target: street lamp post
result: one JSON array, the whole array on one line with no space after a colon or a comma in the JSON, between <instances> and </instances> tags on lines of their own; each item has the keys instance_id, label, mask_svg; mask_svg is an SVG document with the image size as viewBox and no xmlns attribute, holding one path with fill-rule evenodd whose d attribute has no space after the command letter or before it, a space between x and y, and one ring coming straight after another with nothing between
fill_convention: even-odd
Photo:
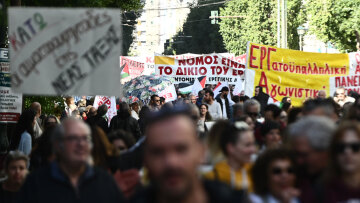
<instances>
[{"instance_id":1,"label":"street lamp post","mask_svg":"<svg viewBox=\"0 0 360 203\"><path fill-rule=\"evenodd\" d=\"M303 37L307 30L305 27L300 26L297 28L297 32L299 36L299 43L300 51L303 51Z\"/></svg>"}]
</instances>

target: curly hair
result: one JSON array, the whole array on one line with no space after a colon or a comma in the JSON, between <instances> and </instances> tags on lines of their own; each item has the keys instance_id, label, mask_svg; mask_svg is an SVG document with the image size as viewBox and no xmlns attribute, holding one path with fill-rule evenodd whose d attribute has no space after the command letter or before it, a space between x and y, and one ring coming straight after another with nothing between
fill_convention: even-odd
<instances>
[{"instance_id":1,"label":"curly hair","mask_svg":"<svg viewBox=\"0 0 360 203\"><path fill-rule=\"evenodd\" d=\"M269 187L268 189L269 183L269 176L268 171L270 166L274 161L279 160L289 160L294 168L295 164L295 160L294 157L293 152L287 149L279 148L281 149L273 149L265 151L265 152L258 157L252 169L251 170L251 176L253 183L254 188L254 192L259 195L266 195L269 191Z\"/></svg>"}]
</instances>

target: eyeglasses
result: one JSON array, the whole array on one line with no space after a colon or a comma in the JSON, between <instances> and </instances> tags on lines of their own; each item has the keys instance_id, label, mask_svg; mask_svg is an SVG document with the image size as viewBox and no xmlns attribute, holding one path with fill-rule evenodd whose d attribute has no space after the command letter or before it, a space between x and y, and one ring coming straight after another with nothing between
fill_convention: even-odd
<instances>
[{"instance_id":1,"label":"eyeglasses","mask_svg":"<svg viewBox=\"0 0 360 203\"><path fill-rule=\"evenodd\" d=\"M341 154L345 152L345 150L349 148L354 153L358 153L360 150L360 142L356 143L345 143L337 144L335 148L336 148L336 152L339 154Z\"/></svg>"},{"instance_id":2,"label":"eyeglasses","mask_svg":"<svg viewBox=\"0 0 360 203\"><path fill-rule=\"evenodd\" d=\"M64 140L71 143L81 143L82 141L88 143L92 142L91 141L91 137L87 135L80 136L74 135L68 135L70 136L66 136L65 135Z\"/></svg>"},{"instance_id":3,"label":"eyeglasses","mask_svg":"<svg viewBox=\"0 0 360 203\"><path fill-rule=\"evenodd\" d=\"M275 175L279 175L285 173L290 174L294 174L294 169L291 167L285 168L285 169L278 167L274 167L271 171L272 174Z\"/></svg>"},{"instance_id":4,"label":"eyeglasses","mask_svg":"<svg viewBox=\"0 0 360 203\"><path fill-rule=\"evenodd\" d=\"M155 100L155 102L160 102L160 100Z\"/></svg>"}]
</instances>

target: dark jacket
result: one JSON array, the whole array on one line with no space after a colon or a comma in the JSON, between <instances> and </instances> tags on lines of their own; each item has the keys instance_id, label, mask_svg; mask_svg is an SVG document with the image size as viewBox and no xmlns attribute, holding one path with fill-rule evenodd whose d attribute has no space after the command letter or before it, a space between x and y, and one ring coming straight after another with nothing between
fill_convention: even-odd
<instances>
[{"instance_id":1,"label":"dark jacket","mask_svg":"<svg viewBox=\"0 0 360 203\"><path fill-rule=\"evenodd\" d=\"M268 101L270 97L269 95L263 92L262 87L258 87L260 88L260 92L259 92L258 96L253 96L255 97L251 98L257 100L260 104L261 105L260 110L261 115L264 116L264 112L266 105L267 107Z\"/></svg>"},{"instance_id":2,"label":"dark jacket","mask_svg":"<svg viewBox=\"0 0 360 203\"><path fill-rule=\"evenodd\" d=\"M91 117L86 120L86 124L87 122L91 127L96 125L97 126L101 128L106 134L108 134L110 130L108 125L108 121L103 117L99 115L98 115Z\"/></svg>"},{"instance_id":3,"label":"dark jacket","mask_svg":"<svg viewBox=\"0 0 360 203\"><path fill-rule=\"evenodd\" d=\"M208 200L209 203L234 203L232 202L241 203L246 202L247 198L244 192L242 191L235 191L226 185L222 183L214 181L206 181L208 180L202 182L205 190L207 194ZM134 198L130 200L130 203L154 203L159 202L155 199L157 194L154 187L150 186L148 187L143 189L139 191L132 197Z\"/></svg>"},{"instance_id":4,"label":"dark jacket","mask_svg":"<svg viewBox=\"0 0 360 203\"><path fill-rule=\"evenodd\" d=\"M49 165L31 173L27 178L21 190L20 190L18 202L21 203L50 203L48 202L57 203L82 203L80 202L89 203L99 203L97 202L117 203L126 202L112 177L107 172L89 166L79 180L78 187L74 188L70 182L69 178L63 173L57 163L54 162Z\"/></svg>"},{"instance_id":5,"label":"dark jacket","mask_svg":"<svg viewBox=\"0 0 360 203\"><path fill-rule=\"evenodd\" d=\"M114 117L113 117L110 124L110 131L113 131L121 129L127 132L133 133L132 134L136 140L140 140L138 139L142 136L139 125L137 120L130 116L123 118L125 117L121 117L118 115Z\"/></svg>"},{"instance_id":6,"label":"dark jacket","mask_svg":"<svg viewBox=\"0 0 360 203\"><path fill-rule=\"evenodd\" d=\"M227 97L224 98L225 102L227 117L229 120L231 117L231 113L230 108L229 101ZM223 105L220 95L222 94L219 94L216 98L216 100L220 105L223 113L223 110L224 112Z\"/></svg>"}]
</instances>

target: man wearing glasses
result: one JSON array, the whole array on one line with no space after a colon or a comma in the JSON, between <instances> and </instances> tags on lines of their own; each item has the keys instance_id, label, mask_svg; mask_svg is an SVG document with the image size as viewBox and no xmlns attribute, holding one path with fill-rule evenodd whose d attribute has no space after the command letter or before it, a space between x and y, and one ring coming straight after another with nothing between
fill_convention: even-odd
<instances>
[{"instance_id":1,"label":"man wearing glasses","mask_svg":"<svg viewBox=\"0 0 360 203\"><path fill-rule=\"evenodd\" d=\"M160 108L160 97L157 95L152 95L151 98L149 108L150 106L150 110L154 111L158 111Z\"/></svg>"},{"instance_id":2,"label":"man wearing glasses","mask_svg":"<svg viewBox=\"0 0 360 203\"><path fill-rule=\"evenodd\" d=\"M53 149L55 153L55 161L49 165L36 171L29 175L19 195L20 198L18 202L69 202L124 202L122 195L112 177L106 172L88 165L92 146L90 129L83 121L72 118L68 118L59 126L55 130L52 139Z\"/></svg>"}]
</instances>

